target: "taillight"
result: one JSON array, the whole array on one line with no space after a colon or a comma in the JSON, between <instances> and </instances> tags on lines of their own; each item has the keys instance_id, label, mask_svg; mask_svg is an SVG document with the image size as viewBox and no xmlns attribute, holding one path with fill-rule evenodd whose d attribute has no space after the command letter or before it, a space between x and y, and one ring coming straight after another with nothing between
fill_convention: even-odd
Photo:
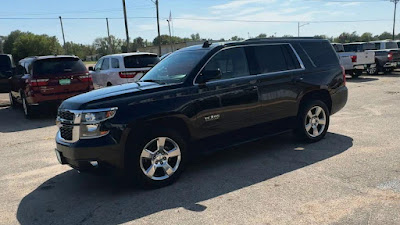
<instances>
[{"instance_id":1,"label":"taillight","mask_svg":"<svg viewBox=\"0 0 400 225\"><path fill-rule=\"evenodd\" d=\"M119 76L122 78L134 78L137 74L137 72L119 72Z\"/></svg>"},{"instance_id":2,"label":"taillight","mask_svg":"<svg viewBox=\"0 0 400 225\"><path fill-rule=\"evenodd\" d=\"M353 63L357 62L357 55L353 55L351 56L350 56Z\"/></svg>"},{"instance_id":3,"label":"taillight","mask_svg":"<svg viewBox=\"0 0 400 225\"><path fill-rule=\"evenodd\" d=\"M345 87L346 85L346 74L345 69L342 65L341 67L342 69L343 80Z\"/></svg>"},{"instance_id":4,"label":"taillight","mask_svg":"<svg viewBox=\"0 0 400 225\"><path fill-rule=\"evenodd\" d=\"M388 55L389 62L390 61L394 60L393 59L393 54L391 51Z\"/></svg>"},{"instance_id":5,"label":"taillight","mask_svg":"<svg viewBox=\"0 0 400 225\"><path fill-rule=\"evenodd\" d=\"M33 87L46 86L48 83L49 79L35 79L31 80L27 80L27 84L28 83Z\"/></svg>"},{"instance_id":6,"label":"taillight","mask_svg":"<svg viewBox=\"0 0 400 225\"><path fill-rule=\"evenodd\" d=\"M87 72L86 75L83 75L78 77L80 81L81 80L83 82L91 82L92 80L91 74L90 76Z\"/></svg>"}]
</instances>

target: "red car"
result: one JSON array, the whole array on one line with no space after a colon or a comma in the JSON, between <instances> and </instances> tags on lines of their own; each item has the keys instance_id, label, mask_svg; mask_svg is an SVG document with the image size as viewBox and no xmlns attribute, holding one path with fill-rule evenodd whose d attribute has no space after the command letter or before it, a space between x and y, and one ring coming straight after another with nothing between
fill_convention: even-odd
<instances>
[{"instance_id":1,"label":"red car","mask_svg":"<svg viewBox=\"0 0 400 225\"><path fill-rule=\"evenodd\" d=\"M73 96L93 90L93 84L92 79L86 67L78 57L74 56L56 56L47 56L31 57L20 60L14 74L10 79L10 84L11 88L10 95L10 102L13 107L18 101L23 107L25 116L28 118L34 114L37 107L51 103L59 104L64 100Z\"/></svg>"}]
</instances>

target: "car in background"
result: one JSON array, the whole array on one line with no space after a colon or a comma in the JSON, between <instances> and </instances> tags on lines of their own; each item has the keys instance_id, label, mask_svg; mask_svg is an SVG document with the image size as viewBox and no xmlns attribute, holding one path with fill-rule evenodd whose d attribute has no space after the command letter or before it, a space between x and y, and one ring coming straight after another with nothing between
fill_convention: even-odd
<instances>
[{"instance_id":1,"label":"car in background","mask_svg":"<svg viewBox=\"0 0 400 225\"><path fill-rule=\"evenodd\" d=\"M344 44L336 43L332 43L332 45L336 52L339 58L341 66L345 69L345 73L351 75L351 76L355 76L353 62L352 60L354 59L356 55L355 53L351 53L345 52L343 45Z\"/></svg>"},{"instance_id":2,"label":"car in background","mask_svg":"<svg viewBox=\"0 0 400 225\"><path fill-rule=\"evenodd\" d=\"M0 54L0 93L8 93L10 89L9 84L9 79L12 75L15 67L13 60L12 55L6 54Z\"/></svg>"},{"instance_id":3,"label":"car in background","mask_svg":"<svg viewBox=\"0 0 400 225\"><path fill-rule=\"evenodd\" d=\"M384 73L393 71L394 69L399 67L400 65L400 50L398 46L397 42L389 40L385 40L381 41L374 41L370 43L375 45L375 49L377 69L373 71L372 75L373 74L378 74L378 72L382 72Z\"/></svg>"},{"instance_id":4,"label":"car in background","mask_svg":"<svg viewBox=\"0 0 400 225\"><path fill-rule=\"evenodd\" d=\"M148 53L139 52L135 53L128 53L108 55L100 58L95 67L89 67L90 73L92 76L94 85L97 87L103 87L123 84L135 82L137 81L145 74L155 65L160 61L159 57L153 53Z\"/></svg>"},{"instance_id":5,"label":"car in background","mask_svg":"<svg viewBox=\"0 0 400 225\"><path fill-rule=\"evenodd\" d=\"M22 104L25 116L29 118L35 115L37 107L44 105L53 104L59 105L64 100L73 96L78 95L93 90L93 85L91 77L86 67L78 57L74 56L53 56L46 56L30 57L20 60L13 75L10 80L10 100L12 107L17 103Z\"/></svg>"},{"instance_id":6,"label":"car in background","mask_svg":"<svg viewBox=\"0 0 400 225\"><path fill-rule=\"evenodd\" d=\"M375 52L373 51L377 48L375 48L374 44L369 43L365 42L356 42L358 43L353 43L343 44L344 49L346 53L348 53L352 55L351 57L354 69L354 76L358 76L361 75L365 70L369 74L376 69L375 56Z\"/></svg>"}]
</instances>

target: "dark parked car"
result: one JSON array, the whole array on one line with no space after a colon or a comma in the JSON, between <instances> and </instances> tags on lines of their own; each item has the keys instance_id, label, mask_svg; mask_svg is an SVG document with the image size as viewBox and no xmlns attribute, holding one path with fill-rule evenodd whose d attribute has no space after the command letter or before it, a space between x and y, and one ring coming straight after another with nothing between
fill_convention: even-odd
<instances>
[{"instance_id":1,"label":"dark parked car","mask_svg":"<svg viewBox=\"0 0 400 225\"><path fill-rule=\"evenodd\" d=\"M11 90L10 93L10 99L11 105L15 105L17 102L22 104L23 106L25 116L29 118L34 115L36 107L43 105L47 105L51 103L59 104L64 100L73 96L93 90L93 85L91 77L88 72L87 68L79 58L75 56L56 56L47 56L31 57L20 60L15 72L10 81Z\"/></svg>"},{"instance_id":2,"label":"dark parked car","mask_svg":"<svg viewBox=\"0 0 400 225\"><path fill-rule=\"evenodd\" d=\"M15 68L13 61L12 56L7 54L0 54L0 93L6 93L10 91L9 83L8 79L12 76L14 68Z\"/></svg>"},{"instance_id":3,"label":"dark parked car","mask_svg":"<svg viewBox=\"0 0 400 225\"><path fill-rule=\"evenodd\" d=\"M202 46L192 46L175 52L160 62L143 77L139 82L101 89L77 96L64 101L59 108L57 123L60 128L56 138L56 154L59 161L81 171L105 167L113 167L126 172L129 178L144 186L159 187L172 183L181 173L191 154L208 152L293 129L298 136L308 141L313 142L321 140L327 132L331 115L343 108L347 101L348 91L345 85L345 75L334 50L327 40L307 39L256 39L240 42L220 44L211 44L207 42Z\"/></svg>"}]
</instances>

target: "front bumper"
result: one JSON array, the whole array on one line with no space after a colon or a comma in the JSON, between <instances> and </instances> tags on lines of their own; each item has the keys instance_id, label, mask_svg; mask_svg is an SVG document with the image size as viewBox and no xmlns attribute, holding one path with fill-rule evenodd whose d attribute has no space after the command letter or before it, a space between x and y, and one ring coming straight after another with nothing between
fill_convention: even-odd
<instances>
[{"instance_id":1,"label":"front bumper","mask_svg":"<svg viewBox=\"0 0 400 225\"><path fill-rule=\"evenodd\" d=\"M104 166L116 168L123 168L123 161L122 152L123 148L109 135L100 138L80 140L74 143L69 143L63 142L58 132L56 139L56 152L58 160L62 164L68 164L73 168L78 170L85 171L92 169L98 166ZM99 165L93 165L93 162L97 162Z\"/></svg>"}]
</instances>

